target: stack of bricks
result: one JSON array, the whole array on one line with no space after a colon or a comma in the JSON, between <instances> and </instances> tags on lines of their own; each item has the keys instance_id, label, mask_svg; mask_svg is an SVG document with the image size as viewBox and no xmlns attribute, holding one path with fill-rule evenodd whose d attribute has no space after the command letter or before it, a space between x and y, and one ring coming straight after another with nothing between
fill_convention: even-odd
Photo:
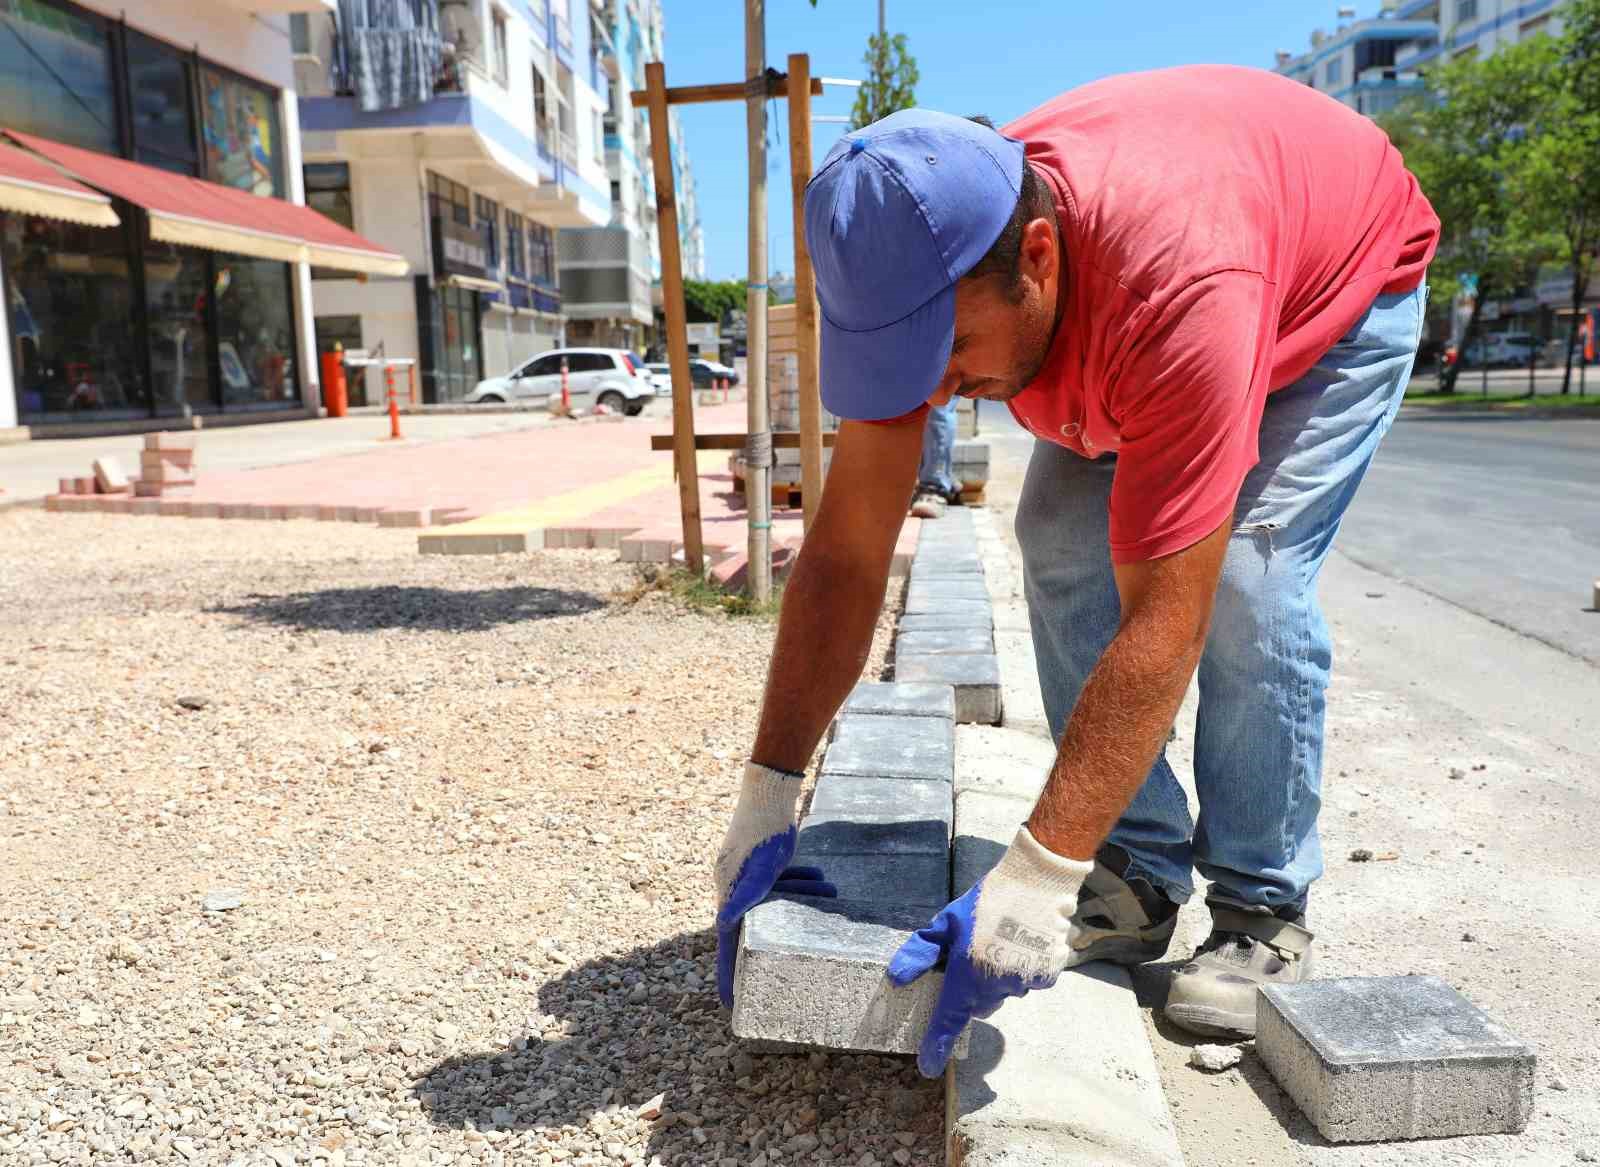
<instances>
[{"instance_id":1,"label":"stack of bricks","mask_svg":"<svg viewBox=\"0 0 1600 1167\"><path fill-rule=\"evenodd\" d=\"M197 434L162 432L146 435L141 456L141 476L134 486L135 495L156 498L176 492L185 492L194 485Z\"/></svg>"}]
</instances>

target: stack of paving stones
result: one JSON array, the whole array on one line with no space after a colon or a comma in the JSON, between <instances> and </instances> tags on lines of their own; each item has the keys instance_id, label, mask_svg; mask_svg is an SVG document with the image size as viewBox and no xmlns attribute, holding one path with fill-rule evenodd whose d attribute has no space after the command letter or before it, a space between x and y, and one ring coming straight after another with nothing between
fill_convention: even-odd
<instances>
[{"instance_id":1,"label":"stack of paving stones","mask_svg":"<svg viewBox=\"0 0 1600 1167\"><path fill-rule=\"evenodd\" d=\"M897 681L951 685L955 691L957 722L999 725L1003 714L999 665L994 642L994 614L981 563L970 509L952 507L941 519L923 523L911 569L908 589L895 647L894 674Z\"/></svg>"},{"instance_id":2,"label":"stack of paving stones","mask_svg":"<svg viewBox=\"0 0 1600 1167\"><path fill-rule=\"evenodd\" d=\"M1324 1137L1333 1142L1360 1142L1522 1132L1533 1112L1535 1056L1531 1049L1434 975L1336 979L1265 987L1258 995L1256 1053Z\"/></svg>"},{"instance_id":3,"label":"stack of paving stones","mask_svg":"<svg viewBox=\"0 0 1600 1167\"><path fill-rule=\"evenodd\" d=\"M139 479L133 486L136 496L158 498L175 491L184 491L194 486L195 481L197 434L163 432L147 434L140 454L141 472Z\"/></svg>"},{"instance_id":4,"label":"stack of paving stones","mask_svg":"<svg viewBox=\"0 0 1600 1167\"><path fill-rule=\"evenodd\" d=\"M776 896L747 914L741 938L732 1029L741 1038L843 1049L899 1053L915 1052L943 978L934 973L905 988L894 988L883 976L890 958L911 932L925 925L949 900L949 854L953 811L954 695L949 685L864 683L857 686L836 720L808 815L802 820L794 862L819 866L839 890L837 900Z\"/></svg>"}]
</instances>

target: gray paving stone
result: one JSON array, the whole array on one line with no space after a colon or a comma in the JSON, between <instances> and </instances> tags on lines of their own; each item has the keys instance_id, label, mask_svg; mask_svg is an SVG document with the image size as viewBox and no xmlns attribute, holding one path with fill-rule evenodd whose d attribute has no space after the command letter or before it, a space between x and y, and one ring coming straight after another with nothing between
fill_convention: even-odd
<instances>
[{"instance_id":1,"label":"gray paving stone","mask_svg":"<svg viewBox=\"0 0 1600 1167\"><path fill-rule=\"evenodd\" d=\"M951 854L951 884L953 897L963 895L996 864L1032 811L1035 800L1010 796L969 792L956 797L956 825Z\"/></svg>"},{"instance_id":2,"label":"gray paving stone","mask_svg":"<svg viewBox=\"0 0 1600 1167\"><path fill-rule=\"evenodd\" d=\"M807 847L803 837L793 861L798 864L815 865L823 870L825 878L835 886L841 899L883 904L898 904L923 907L929 917L950 902L949 886L950 870L947 854L825 854Z\"/></svg>"},{"instance_id":3,"label":"gray paving stone","mask_svg":"<svg viewBox=\"0 0 1600 1167\"><path fill-rule=\"evenodd\" d=\"M895 667L896 679L901 681L948 683L955 689L956 721L960 723L1000 724L1003 708L998 661L994 654L931 654L911 656L897 656Z\"/></svg>"},{"instance_id":4,"label":"gray paving stone","mask_svg":"<svg viewBox=\"0 0 1600 1167\"><path fill-rule=\"evenodd\" d=\"M959 579L914 581L908 586L905 611L938 611L943 605L959 603L990 603L987 587L980 577Z\"/></svg>"},{"instance_id":5,"label":"gray paving stone","mask_svg":"<svg viewBox=\"0 0 1600 1167\"><path fill-rule=\"evenodd\" d=\"M866 714L940 717L953 720L954 712L954 693L948 685L887 682L861 682L856 685L841 710L842 714Z\"/></svg>"},{"instance_id":6,"label":"gray paving stone","mask_svg":"<svg viewBox=\"0 0 1600 1167\"><path fill-rule=\"evenodd\" d=\"M941 862L947 862L950 851L951 816L947 814L941 817L917 818L891 813L879 815L820 815L813 813L804 819L799 829L797 849L819 856L858 854L896 854L937 856Z\"/></svg>"},{"instance_id":7,"label":"gray paving stone","mask_svg":"<svg viewBox=\"0 0 1600 1167\"><path fill-rule=\"evenodd\" d=\"M909 578L912 583L950 580L961 581L983 578L982 565L975 560L925 561L920 558L913 563Z\"/></svg>"},{"instance_id":8,"label":"gray paving stone","mask_svg":"<svg viewBox=\"0 0 1600 1167\"><path fill-rule=\"evenodd\" d=\"M956 755L955 788L958 797L967 790L1034 800L1037 796L1056 758L1056 745L1046 735L1012 727L1008 706L1005 725L960 725L956 732Z\"/></svg>"},{"instance_id":9,"label":"gray paving stone","mask_svg":"<svg viewBox=\"0 0 1600 1167\"><path fill-rule=\"evenodd\" d=\"M931 913L921 906L886 906L852 901L776 898L756 907L746 916L740 939L732 1029L737 1037L802 1043L832 1048L894 1053L916 1052L943 980L940 972L930 972L908 987L895 988L884 975L890 958L911 933L927 923Z\"/></svg>"},{"instance_id":10,"label":"gray paving stone","mask_svg":"<svg viewBox=\"0 0 1600 1167\"><path fill-rule=\"evenodd\" d=\"M878 778L915 779L950 782L953 770L953 724L941 717L916 717L881 715L849 714L838 718L835 735L823 759L821 774Z\"/></svg>"},{"instance_id":11,"label":"gray paving stone","mask_svg":"<svg viewBox=\"0 0 1600 1167\"><path fill-rule=\"evenodd\" d=\"M1535 1064L1534 1052L1437 976L1332 979L1264 988L1257 996L1257 1054L1323 1136L1336 1143L1521 1132L1532 1114Z\"/></svg>"},{"instance_id":12,"label":"gray paving stone","mask_svg":"<svg viewBox=\"0 0 1600 1167\"><path fill-rule=\"evenodd\" d=\"M908 589L908 595L902 615L902 620L909 616L937 614L949 617L962 617L974 621L983 621L991 626L993 621L993 609L988 599L953 600L943 597L929 597L923 593L911 594L916 589Z\"/></svg>"},{"instance_id":13,"label":"gray paving stone","mask_svg":"<svg viewBox=\"0 0 1600 1167\"><path fill-rule=\"evenodd\" d=\"M992 611L986 607L964 606L965 610L956 613L938 612L903 615L897 625L901 634L924 631L962 628L976 628L989 629L993 627Z\"/></svg>"},{"instance_id":14,"label":"gray paving stone","mask_svg":"<svg viewBox=\"0 0 1600 1167\"><path fill-rule=\"evenodd\" d=\"M895 644L896 655L922 655L946 653L991 654L995 652L994 638L990 631L982 628L966 628L908 632L902 631L897 637Z\"/></svg>"},{"instance_id":15,"label":"gray paving stone","mask_svg":"<svg viewBox=\"0 0 1600 1167\"><path fill-rule=\"evenodd\" d=\"M1101 962L1065 972L1053 988L1007 1001L991 1018L970 1026L970 1051L947 1073L946 1118L949 1163L995 1167L1042 1167L1059 1164L1132 1167L1181 1167L1183 1160L1138 1005L1126 970ZM962 894L1001 857L1031 808L1031 800L973 791L958 796L952 893ZM964 748L957 761L964 771L970 761Z\"/></svg>"},{"instance_id":16,"label":"gray paving stone","mask_svg":"<svg viewBox=\"0 0 1600 1167\"><path fill-rule=\"evenodd\" d=\"M892 815L905 820L950 821L953 814L950 782L942 781L825 776L818 781L809 813L818 818L879 818Z\"/></svg>"}]
</instances>

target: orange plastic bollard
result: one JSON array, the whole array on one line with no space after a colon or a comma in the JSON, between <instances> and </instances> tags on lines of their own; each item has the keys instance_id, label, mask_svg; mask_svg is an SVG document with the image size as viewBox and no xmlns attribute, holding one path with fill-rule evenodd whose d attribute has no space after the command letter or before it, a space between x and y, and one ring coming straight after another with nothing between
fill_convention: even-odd
<instances>
[{"instance_id":1,"label":"orange plastic bollard","mask_svg":"<svg viewBox=\"0 0 1600 1167\"><path fill-rule=\"evenodd\" d=\"M415 368L414 363L407 366L408 382L408 401L413 406L417 404L416 397Z\"/></svg>"},{"instance_id":2,"label":"orange plastic bollard","mask_svg":"<svg viewBox=\"0 0 1600 1167\"><path fill-rule=\"evenodd\" d=\"M567 358L563 357L561 364L561 400L563 412L570 413L571 405L568 374L569 370Z\"/></svg>"},{"instance_id":3,"label":"orange plastic bollard","mask_svg":"<svg viewBox=\"0 0 1600 1167\"><path fill-rule=\"evenodd\" d=\"M726 378L720 378L723 392L723 402L727 403L729 399L730 387L730 381Z\"/></svg>"},{"instance_id":4,"label":"orange plastic bollard","mask_svg":"<svg viewBox=\"0 0 1600 1167\"><path fill-rule=\"evenodd\" d=\"M390 439L401 439L400 418L392 365L385 365L385 374L388 408L391 425Z\"/></svg>"},{"instance_id":5,"label":"orange plastic bollard","mask_svg":"<svg viewBox=\"0 0 1600 1167\"><path fill-rule=\"evenodd\" d=\"M348 401L348 391L343 360L342 346L336 342L334 350L322 353L320 359L322 387L325 406L329 417L343 417L347 415Z\"/></svg>"}]
</instances>

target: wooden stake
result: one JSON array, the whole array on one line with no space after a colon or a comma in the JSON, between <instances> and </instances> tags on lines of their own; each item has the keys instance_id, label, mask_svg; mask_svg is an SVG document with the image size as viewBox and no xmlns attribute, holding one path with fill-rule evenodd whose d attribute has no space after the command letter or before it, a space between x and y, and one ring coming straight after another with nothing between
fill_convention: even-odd
<instances>
[{"instance_id":1,"label":"wooden stake","mask_svg":"<svg viewBox=\"0 0 1600 1167\"><path fill-rule=\"evenodd\" d=\"M819 506L823 485L823 471L819 385L819 349L818 316L814 275L804 235L804 194L812 169L809 56L802 53L788 56L788 73L793 94L788 103L793 222L796 308L795 318L799 371L799 413L804 531L809 531Z\"/></svg>"},{"instance_id":2,"label":"wooden stake","mask_svg":"<svg viewBox=\"0 0 1600 1167\"><path fill-rule=\"evenodd\" d=\"M694 393L690 374L680 242L678 233L676 201L670 150L667 93L662 62L646 63L646 87L662 272L664 313L666 321L670 375L672 380L674 459L679 489L686 568L697 575L703 574L703 546L693 414Z\"/></svg>"},{"instance_id":3,"label":"wooden stake","mask_svg":"<svg viewBox=\"0 0 1600 1167\"><path fill-rule=\"evenodd\" d=\"M744 101L747 95L743 82L705 85L676 87L667 90L668 105L714 102L732 100ZM767 92L768 97L788 97L789 82L780 77L769 85ZM633 106L642 107L648 103L647 91L631 91L630 99ZM812 80L809 84L810 95L821 95L824 89L821 80Z\"/></svg>"}]
</instances>

